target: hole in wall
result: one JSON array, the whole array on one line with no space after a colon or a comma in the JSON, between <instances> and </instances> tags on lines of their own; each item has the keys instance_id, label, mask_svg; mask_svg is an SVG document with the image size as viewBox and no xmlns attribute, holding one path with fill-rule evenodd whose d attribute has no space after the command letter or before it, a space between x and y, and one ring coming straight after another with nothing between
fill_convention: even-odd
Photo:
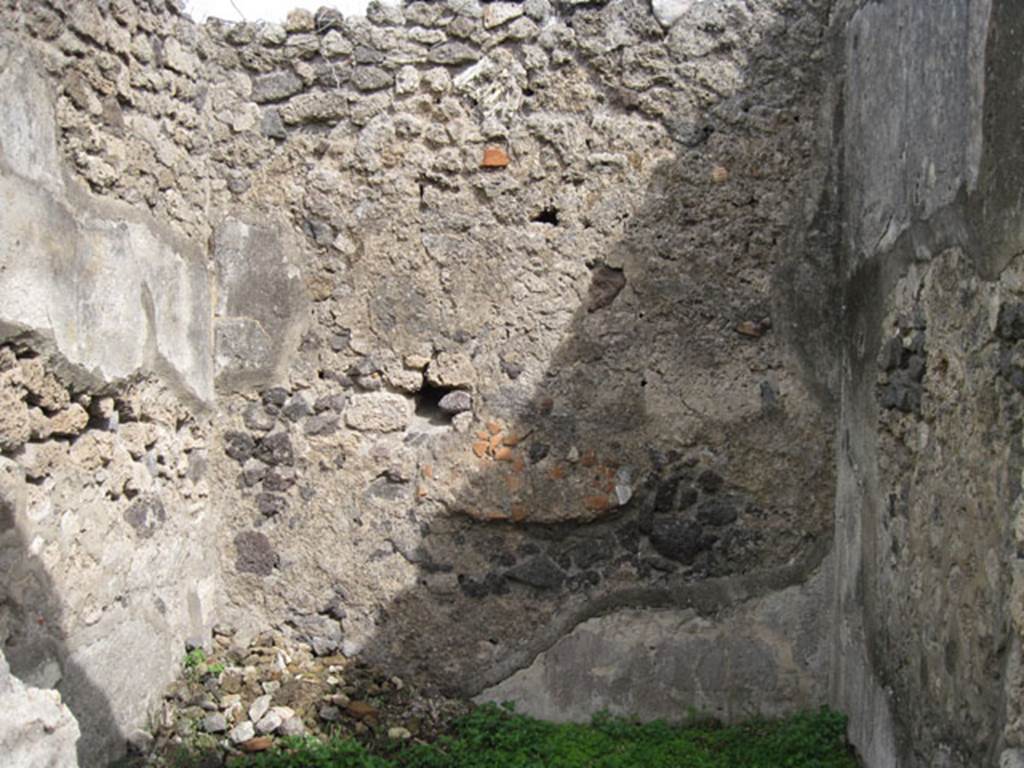
<instances>
[{"instance_id":1,"label":"hole in wall","mask_svg":"<svg viewBox=\"0 0 1024 768\"><path fill-rule=\"evenodd\" d=\"M559 222L559 213L558 209L552 206L547 206L530 219L533 222L546 224L554 226L558 226Z\"/></svg>"},{"instance_id":2,"label":"hole in wall","mask_svg":"<svg viewBox=\"0 0 1024 768\"><path fill-rule=\"evenodd\" d=\"M450 426L455 414L442 409L440 403L443 398L450 393L456 391L456 388L431 385L425 382L423 386L414 396L416 417L434 426Z\"/></svg>"}]
</instances>

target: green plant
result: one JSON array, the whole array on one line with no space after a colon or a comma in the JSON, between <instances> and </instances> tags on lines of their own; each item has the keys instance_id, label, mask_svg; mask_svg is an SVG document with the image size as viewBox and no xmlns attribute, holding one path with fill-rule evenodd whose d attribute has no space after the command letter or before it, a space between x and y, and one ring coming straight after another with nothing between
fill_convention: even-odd
<instances>
[{"instance_id":1,"label":"green plant","mask_svg":"<svg viewBox=\"0 0 1024 768\"><path fill-rule=\"evenodd\" d=\"M600 714L590 724L548 723L517 714L509 707L486 705L477 708L454 725L453 732L430 744L405 745L376 754L352 740L289 739L280 741L274 749L236 764L250 768L857 768L858 764L845 742L845 717L827 710L803 713L779 721L759 720L726 728L703 719L698 725L671 725L661 721L642 723Z\"/></svg>"},{"instance_id":2,"label":"green plant","mask_svg":"<svg viewBox=\"0 0 1024 768\"><path fill-rule=\"evenodd\" d=\"M338 739L323 741L311 738L298 737L279 740L272 751L252 756L235 765L243 765L249 768L390 768L393 764L382 758L369 754L364 747L356 742L345 739Z\"/></svg>"},{"instance_id":3,"label":"green plant","mask_svg":"<svg viewBox=\"0 0 1024 768\"><path fill-rule=\"evenodd\" d=\"M184 660L184 666L186 670L190 670L194 669L206 661L206 653L200 648L196 648L186 653Z\"/></svg>"},{"instance_id":4,"label":"green plant","mask_svg":"<svg viewBox=\"0 0 1024 768\"><path fill-rule=\"evenodd\" d=\"M226 667L224 663L220 662L216 662L208 666L208 673L215 676L219 675L224 672Z\"/></svg>"}]
</instances>

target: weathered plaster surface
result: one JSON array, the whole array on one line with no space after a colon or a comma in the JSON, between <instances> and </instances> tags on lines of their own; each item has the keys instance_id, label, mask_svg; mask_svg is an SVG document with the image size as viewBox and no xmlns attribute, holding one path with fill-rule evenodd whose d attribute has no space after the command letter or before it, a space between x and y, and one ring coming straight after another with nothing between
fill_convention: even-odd
<instances>
[{"instance_id":1,"label":"weathered plaster surface","mask_svg":"<svg viewBox=\"0 0 1024 768\"><path fill-rule=\"evenodd\" d=\"M950 3L928 8L914 3L850 4L840 12L839 43L845 63L838 192L848 236L842 240L843 312L842 396L838 438L836 545L838 615L832 679L833 700L851 714L851 733L870 766L995 766L1005 745L1018 746L1018 628L1012 625L1016 511L1020 489L1016 331L1012 329L1019 283L1016 242L1021 213L1017 188L1008 183L1020 138L1006 126L1018 118L1013 42L1021 30L1019 8L1012 3Z\"/></svg>"},{"instance_id":2,"label":"weathered plaster surface","mask_svg":"<svg viewBox=\"0 0 1024 768\"><path fill-rule=\"evenodd\" d=\"M523 669L483 692L478 701L517 701L517 710L544 719L586 721L602 710L620 716L675 720L695 716L713 717L728 722L759 715L771 717L824 705L827 693L822 684L830 656L828 621L831 570L827 567L806 582L747 601L707 618L692 610L626 608L579 624Z\"/></svg>"}]
</instances>

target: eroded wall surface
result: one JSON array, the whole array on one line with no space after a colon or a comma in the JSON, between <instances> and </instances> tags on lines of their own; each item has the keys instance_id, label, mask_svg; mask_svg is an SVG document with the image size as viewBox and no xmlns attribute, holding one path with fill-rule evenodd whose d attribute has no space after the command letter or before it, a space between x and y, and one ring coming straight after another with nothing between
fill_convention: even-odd
<instances>
[{"instance_id":1,"label":"eroded wall surface","mask_svg":"<svg viewBox=\"0 0 1024 768\"><path fill-rule=\"evenodd\" d=\"M124 752L126 737L146 719L160 699L160 690L178 671L184 641L203 642L217 601L218 565L207 475L210 420L204 406L213 396L209 275L203 250L147 212L120 202L96 198L69 174L59 145L60 101L45 67L54 65L26 40L7 33L0 42L0 121L4 125L0 142L0 330L0 563L4 575L0 598L0 641L14 674L32 686L58 689L80 724L79 753L84 765L97 765ZM20 28L21 15L6 16L8 30ZM64 739L74 745L78 731ZM54 722L67 735L73 729Z\"/></svg>"},{"instance_id":2,"label":"eroded wall surface","mask_svg":"<svg viewBox=\"0 0 1024 768\"><path fill-rule=\"evenodd\" d=\"M184 640L201 641L213 616L251 633L271 623L310 641L320 653L366 654L401 673L466 694L507 695L551 716L581 717L607 705L670 718L695 707L729 718L823 702L834 486L831 405L836 383L820 348L788 342L822 333L837 310L816 269L835 260L811 218L828 181L818 123L831 121L825 65L828 3L808 0L571 3L414 2L397 8L372 5L366 19L295 12L285 24L194 25L165 2L5 2L1 77L19 86L2 91L0 320L7 340L0 369L14 437L4 442L5 558L16 573L4 605L5 652L19 675L62 687L76 715L75 688L103 723L81 721L88 757L114 754L180 661ZM634 634L662 652L673 673L637 658L637 678L658 694L638 697L629 678L602 679L605 659L621 652L599 638ZM562 699L569 679L596 692L588 701Z\"/></svg>"},{"instance_id":3,"label":"eroded wall surface","mask_svg":"<svg viewBox=\"0 0 1024 768\"><path fill-rule=\"evenodd\" d=\"M1017 364L1021 299L1019 156L1020 74L1016 43L1023 29L1020 5L1002 2L897 3L852 3L840 11L840 45L845 63L838 196L847 230L843 243L842 405L838 436L836 547L838 615L833 675L833 699L852 716L852 734L870 766L1016 766L1021 757L1019 627L1020 368Z\"/></svg>"}]
</instances>

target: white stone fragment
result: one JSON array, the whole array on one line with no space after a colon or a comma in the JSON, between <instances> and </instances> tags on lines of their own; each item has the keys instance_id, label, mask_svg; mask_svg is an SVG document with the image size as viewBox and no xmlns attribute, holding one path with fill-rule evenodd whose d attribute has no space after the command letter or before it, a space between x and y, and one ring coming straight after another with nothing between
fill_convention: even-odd
<instances>
[{"instance_id":1,"label":"white stone fragment","mask_svg":"<svg viewBox=\"0 0 1024 768\"><path fill-rule=\"evenodd\" d=\"M270 707L271 695L263 695L254 700L249 709L249 717L254 722L258 722L266 714Z\"/></svg>"},{"instance_id":2,"label":"white stone fragment","mask_svg":"<svg viewBox=\"0 0 1024 768\"><path fill-rule=\"evenodd\" d=\"M255 736L255 727L251 721L245 720L237 725L229 732L228 737L233 744L238 744L247 741Z\"/></svg>"},{"instance_id":3,"label":"white stone fragment","mask_svg":"<svg viewBox=\"0 0 1024 768\"><path fill-rule=\"evenodd\" d=\"M68 708L62 703L60 694L54 690L44 690L25 686L19 679L11 675L5 658L0 652L0 752L3 756L3 764L12 768L75 768L78 764L75 747L80 735L78 724Z\"/></svg>"}]
</instances>

